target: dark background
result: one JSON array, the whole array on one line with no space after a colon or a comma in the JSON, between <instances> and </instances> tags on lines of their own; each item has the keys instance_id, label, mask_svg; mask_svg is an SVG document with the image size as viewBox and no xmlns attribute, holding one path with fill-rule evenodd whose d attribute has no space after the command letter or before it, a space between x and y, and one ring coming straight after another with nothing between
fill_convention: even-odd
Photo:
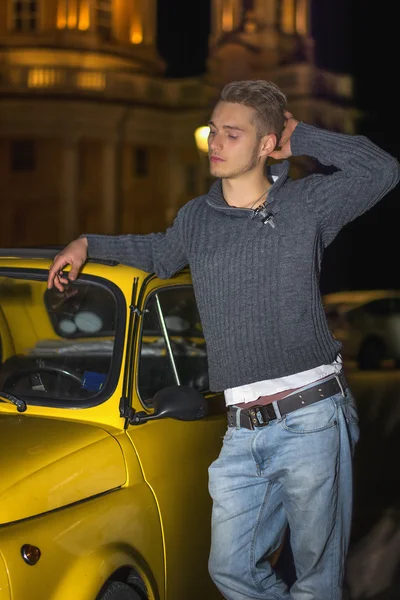
<instances>
[{"instance_id":1,"label":"dark background","mask_svg":"<svg viewBox=\"0 0 400 600\"><path fill-rule=\"evenodd\" d=\"M355 105L366 113L359 126L359 133L364 134L396 157L400 156L398 116L399 105L398 78L398 53L396 40L400 38L391 4L386 0L376 3L359 0L314 0L312 7L312 33L316 43L316 59L317 65L328 70L352 74L355 84ZM396 188L367 213L348 225L326 251L322 270L321 287L324 293L341 289L359 289L400 288L400 273L397 267L398 249L398 207L400 188ZM158 26L159 50L167 65L166 77L181 77L201 75L205 72L210 26L210 0L158 0L159 22Z\"/></svg>"}]
</instances>

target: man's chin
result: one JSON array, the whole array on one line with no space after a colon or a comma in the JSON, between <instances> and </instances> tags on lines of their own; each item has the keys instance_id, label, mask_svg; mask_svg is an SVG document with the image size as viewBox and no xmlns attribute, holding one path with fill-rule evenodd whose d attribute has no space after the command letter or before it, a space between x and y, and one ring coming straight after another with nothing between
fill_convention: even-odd
<instances>
[{"instance_id":1,"label":"man's chin","mask_svg":"<svg viewBox=\"0 0 400 600\"><path fill-rule=\"evenodd\" d=\"M216 177L223 177L225 176L224 169L214 164L210 164L210 175Z\"/></svg>"}]
</instances>

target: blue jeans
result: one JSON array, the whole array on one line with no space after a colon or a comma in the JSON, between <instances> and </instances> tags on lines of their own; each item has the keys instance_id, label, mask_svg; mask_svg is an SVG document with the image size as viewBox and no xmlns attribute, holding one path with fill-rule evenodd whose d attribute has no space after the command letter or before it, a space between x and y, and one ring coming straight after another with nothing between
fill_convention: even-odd
<instances>
[{"instance_id":1,"label":"blue jeans","mask_svg":"<svg viewBox=\"0 0 400 600\"><path fill-rule=\"evenodd\" d=\"M342 596L343 570L349 542L352 514L352 456L359 436L358 415L351 392L347 388L345 396L338 394L294 411L282 418L270 422L267 426L253 430L243 428L229 427L225 435L220 455L209 467L209 489L213 501L211 550L209 561L209 573L226 600L340 600ZM282 543L288 525L290 529L290 539L296 571L296 581L290 590L274 571L268 558Z\"/></svg>"}]
</instances>

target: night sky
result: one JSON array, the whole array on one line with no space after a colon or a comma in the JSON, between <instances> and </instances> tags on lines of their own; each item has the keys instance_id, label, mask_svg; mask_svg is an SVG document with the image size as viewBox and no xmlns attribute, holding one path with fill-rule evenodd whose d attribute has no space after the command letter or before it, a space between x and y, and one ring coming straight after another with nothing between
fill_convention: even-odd
<instances>
[{"instance_id":1,"label":"night sky","mask_svg":"<svg viewBox=\"0 0 400 600\"><path fill-rule=\"evenodd\" d=\"M391 12L391 6L388 0L374 3L363 0L314 0L312 7L312 33L316 43L316 58L318 66L330 70L352 74L355 81L355 104L367 114L361 125L359 133L366 135L396 157L400 157L399 120L398 116L400 96L398 90L399 53L395 44L399 37L396 20ZM325 253L321 282L322 290L326 292L342 289L400 288L400 272L396 263L399 256L398 245L398 223L400 192L399 187L384 198L372 209L345 228ZM167 65L166 77L183 77L203 74L205 70L210 22L210 0L158 0L159 24L159 50Z\"/></svg>"},{"instance_id":2,"label":"night sky","mask_svg":"<svg viewBox=\"0 0 400 600\"><path fill-rule=\"evenodd\" d=\"M205 60L207 52L207 39L210 28L210 0L193 0L189 2L185 0L158 0L159 32L159 50L166 60L168 64L167 76L176 77L195 75L203 73L205 69ZM357 2L362 3L366 0L316 0L312 5L312 33L317 42L319 57L326 67L347 70L351 64L352 54L351 47L354 30L353 13ZM363 7L363 22L365 22L367 8ZM358 34L365 28L360 25Z\"/></svg>"}]
</instances>

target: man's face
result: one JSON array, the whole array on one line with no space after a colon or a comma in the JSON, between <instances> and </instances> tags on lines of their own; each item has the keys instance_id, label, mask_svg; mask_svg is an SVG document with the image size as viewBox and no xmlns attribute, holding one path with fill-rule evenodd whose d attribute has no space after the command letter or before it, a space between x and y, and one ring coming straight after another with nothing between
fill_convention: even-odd
<instances>
[{"instance_id":1,"label":"man's face","mask_svg":"<svg viewBox=\"0 0 400 600\"><path fill-rule=\"evenodd\" d=\"M255 125L253 123L254 109L238 104L226 102L220 102L216 105L209 122L210 132L208 140L210 167L211 175L221 178L236 178L256 168L260 161L261 140L257 137Z\"/></svg>"}]
</instances>

